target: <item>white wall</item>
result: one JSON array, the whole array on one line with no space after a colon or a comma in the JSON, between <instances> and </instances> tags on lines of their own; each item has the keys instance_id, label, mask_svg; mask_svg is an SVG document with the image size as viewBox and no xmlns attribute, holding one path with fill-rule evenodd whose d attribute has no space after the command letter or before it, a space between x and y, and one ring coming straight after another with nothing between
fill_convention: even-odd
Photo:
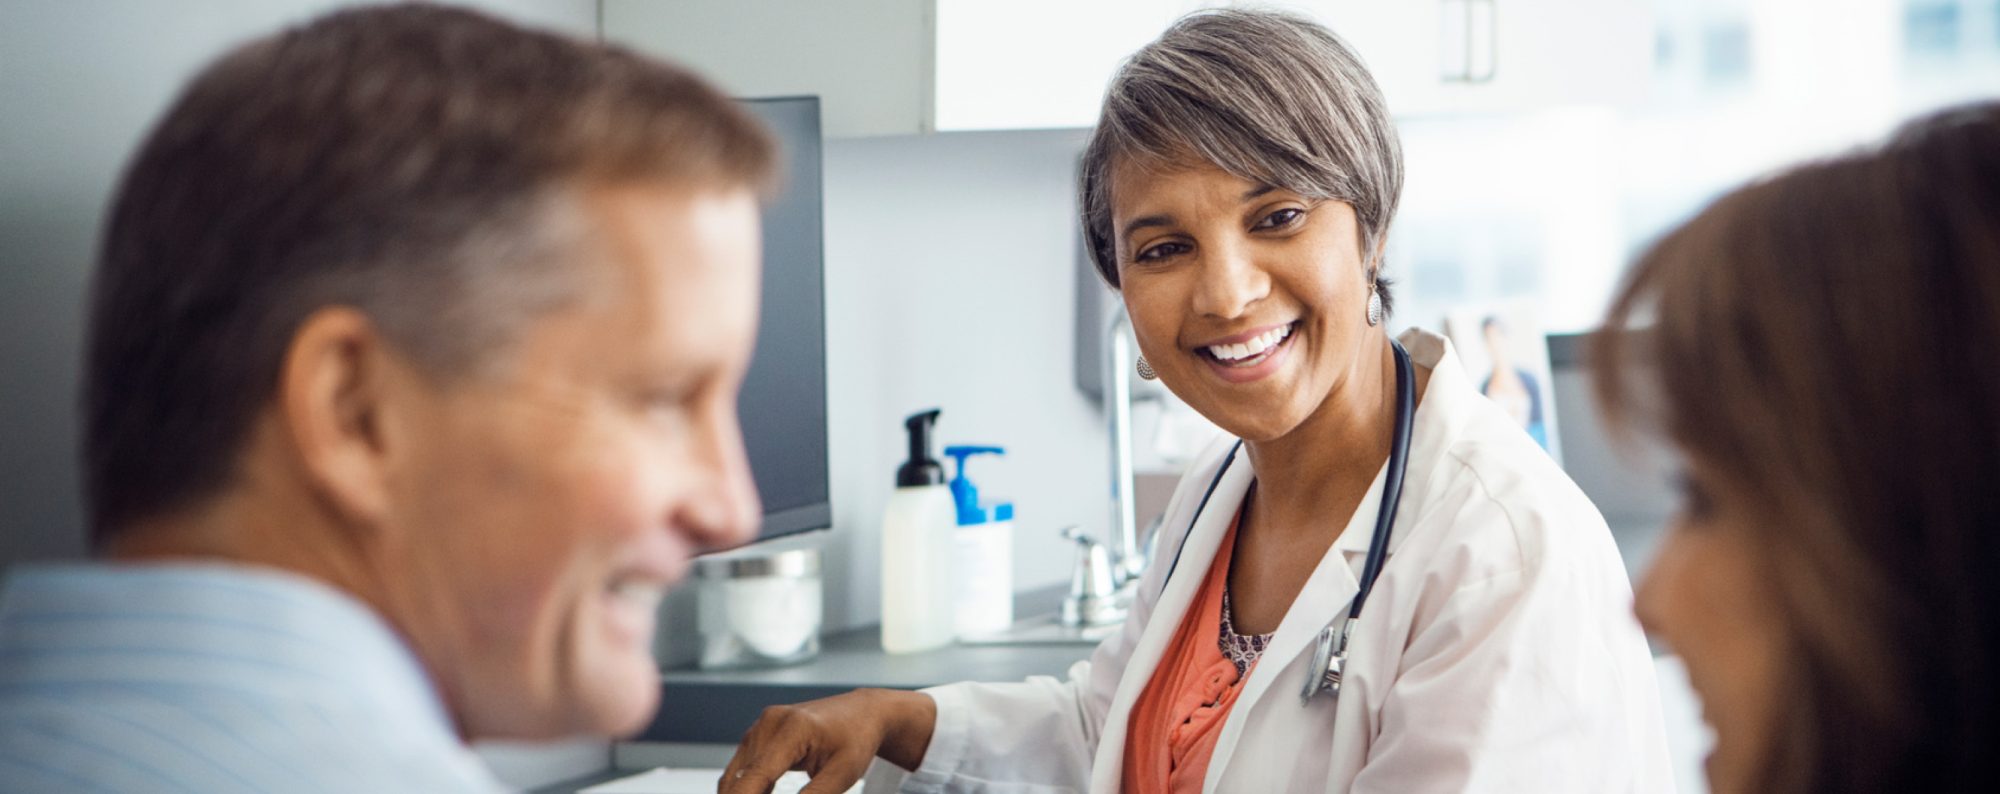
<instances>
[{"instance_id":1,"label":"white wall","mask_svg":"<svg viewBox=\"0 0 2000 794\"><path fill-rule=\"evenodd\" d=\"M902 419L921 409L940 406L939 448L951 443L990 443L1008 448L1006 459L983 458L972 470L984 494L1016 502L1015 573L1017 589L1066 582L1074 551L1055 532L1071 522L1101 533L1109 517L1108 454L1100 411L1073 386L1075 272L1078 250L1072 179L1084 131L1055 131L951 134L828 140L825 152L825 238L831 477L835 527L828 546L828 626L838 628L879 620L879 521L905 450Z\"/></svg>"},{"instance_id":2,"label":"white wall","mask_svg":"<svg viewBox=\"0 0 2000 794\"><path fill-rule=\"evenodd\" d=\"M106 0L59 3L16 0L0 6L0 193L0 564L82 556L85 546L77 469L75 395L80 360L84 294L104 210L122 166L151 123L197 70L232 45L348 3L335 0ZM509 784L530 787L587 773L608 764L608 743L587 741L536 747L482 748L482 754ZM584 36L596 36L596 0L485 0L473 3L510 17Z\"/></svg>"}]
</instances>

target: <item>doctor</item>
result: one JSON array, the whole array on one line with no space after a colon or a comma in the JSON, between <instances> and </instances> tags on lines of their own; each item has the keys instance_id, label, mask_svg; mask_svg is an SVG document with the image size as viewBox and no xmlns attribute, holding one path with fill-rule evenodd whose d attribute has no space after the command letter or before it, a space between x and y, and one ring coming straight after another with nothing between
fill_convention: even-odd
<instances>
[{"instance_id":1,"label":"doctor","mask_svg":"<svg viewBox=\"0 0 2000 794\"><path fill-rule=\"evenodd\" d=\"M1631 611L1631 589L1602 517L1550 459L1496 406L1481 396L1444 338L1416 330L1394 342L1384 329L1391 293L1378 265L1402 181L1399 145L1380 92L1353 52L1321 26L1277 13L1219 10L1188 16L1130 59L1114 79L1082 165L1080 201L1087 238L1104 279L1123 294L1148 375L1235 437L1206 453L1179 484L1129 621L1064 680L956 684L918 693L867 690L769 712L748 734L724 775L723 792L764 791L784 769L805 768L826 791L844 790L878 756L909 770L905 791L1279 792L1671 791L1652 661Z\"/></svg>"}]
</instances>

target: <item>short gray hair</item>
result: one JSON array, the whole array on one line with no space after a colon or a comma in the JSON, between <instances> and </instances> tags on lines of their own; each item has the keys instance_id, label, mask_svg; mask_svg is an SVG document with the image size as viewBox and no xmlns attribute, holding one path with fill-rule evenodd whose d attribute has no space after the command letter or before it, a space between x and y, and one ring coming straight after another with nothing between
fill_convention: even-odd
<instances>
[{"instance_id":1,"label":"short gray hair","mask_svg":"<svg viewBox=\"0 0 2000 794\"><path fill-rule=\"evenodd\" d=\"M1079 179L1079 206L1088 248L1100 275L1115 289L1119 284L1111 216L1109 176L1116 160L1127 157L1164 163L1206 161L1237 177L1312 197L1346 202L1354 208L1362 233L1363 254L1373 275L1380 263L1372 258L1396 211L1404 176L1400 143L1379 88L1353 49L1325 27L1300 17L1278 11L1227 9L1197 12L1184 17L1122 64L1109 86L1099 122L1084 154ZM1385 305L1389 303L1387 282L1377 277Z\"/></svg>"}]
</instances>

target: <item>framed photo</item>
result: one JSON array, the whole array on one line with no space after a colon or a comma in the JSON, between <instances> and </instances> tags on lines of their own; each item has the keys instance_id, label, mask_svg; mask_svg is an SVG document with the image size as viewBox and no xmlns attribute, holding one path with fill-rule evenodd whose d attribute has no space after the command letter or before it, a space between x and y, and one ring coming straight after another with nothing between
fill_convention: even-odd
<instances>
[{"instance_id":1,"label":"framed photo","mask_svg":"<svg viewBox=\"0 0 2000 794\"><path fill-rule=\"evenodd\" d=\"M1444 329L1475 387L1496 404L1540 446L1560 463L1559 448L1546 339L1531 301L1497 301L1457 308L1445 314Z\"/></svg>"}]
</instances>

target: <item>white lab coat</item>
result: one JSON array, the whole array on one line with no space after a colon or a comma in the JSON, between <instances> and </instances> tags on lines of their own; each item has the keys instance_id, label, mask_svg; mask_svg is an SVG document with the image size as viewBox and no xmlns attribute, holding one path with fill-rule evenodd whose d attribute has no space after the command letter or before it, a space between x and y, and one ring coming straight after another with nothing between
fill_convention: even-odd
<instances>
[{"instance_id":1,"label":"white lab coat","mask_svg":"<svg viewBox=\"0 0 2000 794\"><path fill-rule=\"evenodd\" d=\"M1432 371L1415 418L1407 473L1387 560L1351 640L1346 679L1337 706L1325 694L1302 706L1299 695L1319 631L1344 617L1357 584L1383 488L1382 473L1301 591L1226 718L1203 787L1209 792L1664 792L1674 790L1652 660L1631 612L1631 591L1618 551L1600 514L1549 457L1477 390L1445 339L1413 329L1401 338L1416 364ZM1254 476L1247 455L1238 454L1197 520L1195 510L1230 444L1212 448L1183 478L1167 509L1157 549L1127 623L1063 680L1041 677L1014 683L962 683L927 690L937 703L937 723L923 763L902 786L912 792L1118 792L1129 714L1182 620ZM1175 575L1163 582L1176 549L1182 549Z\"/></svg>"}]
</instances>

